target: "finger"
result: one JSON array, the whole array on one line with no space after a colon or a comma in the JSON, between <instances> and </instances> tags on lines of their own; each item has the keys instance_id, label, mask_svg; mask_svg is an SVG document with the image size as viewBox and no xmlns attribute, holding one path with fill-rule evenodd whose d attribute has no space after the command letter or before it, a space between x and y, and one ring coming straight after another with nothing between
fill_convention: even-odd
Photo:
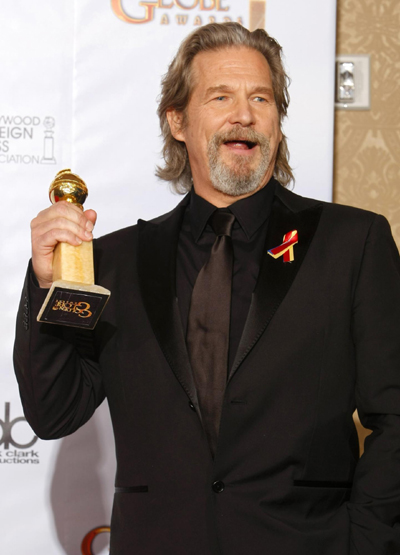
<instances>
[{"instance_id":1,"label":"finger","mask_svg":"<svg viewBox=\"0 0 400 555\"><path fill-rule=\"evenodd\" d=\"M47 208L40 212L37 216L31 223L31 227L33 228L42 223L49 220L58 218L62 217L72 221L85 228L87 219L84 215L81 209L74 205L65 201L60 201L60 202Z\"/></svg>"},{"instance_id":2,"label":"finger","mask_svg":"<svg viewBox=\"0 0 400 555\"><path fill-rule=\"evenodd\" d=\"M73 204L66 201L60 201L51 205L39 212L37 218L39 219L51 217L50 215L54 213L74 213L78 215L82 214L82 210L78 206Z\"/></svg>"},{"instance_id":3,"label":"finger","mask_svg":"<svg viewBox=\"0 0 400 555\"><path fill-rule=\"evenodd\" d=\"M85 228L71 220L61 217L48 220L46 220L36 226L32 227L32 238L33 240L47 234L53 230L66 230L70 232L79 238L84 241L88 241L92 240L93 236L91 231L85 227ZM54 235L48 235L49 238L56 236ZM52 242L50 246L57 244ZM89 220L85 220L86 222Z\"/></svg>"},{"instance_id":4,"label":"finger","mask_svg":"<svg viewBox=\"0 0 400 555\"><path fill-rule=\"evenodd\" d=\"M60 242L68 243L74 246L78 246L82 243L82 239L73 232L68 229L52 228L48 232L32 238L32 251L34 255L47 256L51 255L54 250L55 245Z\"/></svg>"}]
</instances>

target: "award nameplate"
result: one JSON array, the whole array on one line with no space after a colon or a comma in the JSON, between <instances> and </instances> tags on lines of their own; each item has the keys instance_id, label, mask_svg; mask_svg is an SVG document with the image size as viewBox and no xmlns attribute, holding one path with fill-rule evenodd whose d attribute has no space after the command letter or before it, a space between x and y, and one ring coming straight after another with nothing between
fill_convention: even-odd
<instances>
[{"instance_id":1,"label":"award nameplate","mask_svg":"<svg viewBox=\"0 0 400 555\"><path fill-rule=\"evenodd\" d=\"M110 296L110 291L94 283L93 245L91 241L83 241L81 245L75 246L65 243L58 243L55 249L53 259L53 283L39 312L37 321L70 326L88 329L94 328ZM62 200L72 203L81 208L88 194L87 186L80 177L67 169L59 172L50 186L49 193L50 199L53 204Z\"/></svg>"}]
</instances>

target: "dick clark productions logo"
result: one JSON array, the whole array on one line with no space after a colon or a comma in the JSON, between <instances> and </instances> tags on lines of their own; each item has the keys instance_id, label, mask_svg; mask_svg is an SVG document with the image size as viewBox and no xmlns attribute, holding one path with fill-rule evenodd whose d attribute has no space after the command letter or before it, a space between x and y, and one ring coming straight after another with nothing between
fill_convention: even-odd
<instances>
[{"instance_id":1,"label":"dick clark productions logo","mask_svg":"<svg viewBox=\"0 0 400 555\"><path fill-rule=\"evenodd\" d=\"M2 432L0 439L0 447L4 447L0 452L0 463L19 464L24 463L39 464L39 453L33 449L26 451L36 443L38 438L35 434L29 442L21 443L15 439L17 427L19 429L22 423L25 423L26 427L30 426L28 425L25 417L21 416L11 419L10 414L10 403L6 401L5 406L4 419L0 419L0 425Z\"/></svg>"}]
</instances>

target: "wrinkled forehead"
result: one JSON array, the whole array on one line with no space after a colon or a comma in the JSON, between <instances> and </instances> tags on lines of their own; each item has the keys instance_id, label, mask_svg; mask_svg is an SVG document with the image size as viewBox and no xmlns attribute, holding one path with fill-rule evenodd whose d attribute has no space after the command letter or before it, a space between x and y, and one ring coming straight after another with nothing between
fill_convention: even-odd
<instances>
[{"instance_id":1,"label":"wrinkled forehead","mask_svg":"<svg viewBox=\"0 0 400 555\"><path fill-rule=\"evenodd\" d=\"M271 72L268 62L261 52L255 49L245 46L229 46L213 50L203 51L197 54L193 59L191 64L190 81L191 95L199 88L205 88L222 84L229 84L229 82L253 81L261 86L273 88Z\"/></svg>"}]
</instances>

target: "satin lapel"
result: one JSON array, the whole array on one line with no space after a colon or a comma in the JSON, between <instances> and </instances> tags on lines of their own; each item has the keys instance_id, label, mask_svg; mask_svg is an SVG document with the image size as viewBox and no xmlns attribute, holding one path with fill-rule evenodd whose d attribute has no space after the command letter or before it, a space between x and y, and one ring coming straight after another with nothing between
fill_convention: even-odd
<instances>
[{"instance_id":1,"label":"satin lapel","mask_svg":"<svg viewBox=\"0 0 400 555\"><path fill-rule=\"evenodd\" d=\"M186 197L171 213L152 222L139 221L138 269L140 286L142 297L152 328L165 357L179 382L200 415L197 395L185 342L175 290L176 258L178 238L184 212L187 202Z\"/></svg>"},{"instance_id":2,"label":"satin lapel","mask_svg":"<svg viewBox=\"0 0 400 555\"><path fill-rule=\"evenodd\" d=\"M317 227L322 209L322 204L315 201L312 205L307 201L305 209L298 211L299 205L294 210L288 207L279 197L291 195L297 205L304 199L286 191L275 197L268 227L264 253L259 276L238 350L228 380L232 378L240 365L266 329L290 288L304 259ZM281 244L284 234L296 229L298 233L298 243L294 247L294 261L283 263L283 257L275 259L269 255L267 251Z\"/></svg>"}]
</instances>

